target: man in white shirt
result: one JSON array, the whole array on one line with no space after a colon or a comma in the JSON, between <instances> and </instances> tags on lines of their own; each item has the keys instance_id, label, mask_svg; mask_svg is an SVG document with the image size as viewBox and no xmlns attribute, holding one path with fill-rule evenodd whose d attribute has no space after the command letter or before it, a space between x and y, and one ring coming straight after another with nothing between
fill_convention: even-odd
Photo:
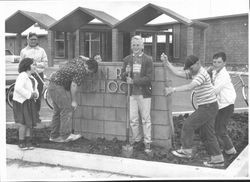
<instances>
[{"instance_id":1,"label":"man in white shirt","mask_svg":"<svg viewBox=\"0 0 250 182\"><path fill-rule=\"evenodd\" d=\"M34 77L35 77L38 83L39 98L36 100L37 114L37 118L39 118L39 113L41 106L41 99L43 88L43 82L39 79L41 78L44 79L44 71L48 61L47 56L45 50L38 45L38 37L36 33L34 33L30 32L27 37L27 41L28 45L26 47L22 49L20 54L21 60L25 58L32 58L34 61L35 69L38 74L39 74L40 78L35 74L35 73L31 75ZM38 122L42 121L39 119L39 121Z\"/></svg>"},{"instance_id":2,"label":"man in white shirt","mask_svg":"<svg viewBox=\"0 0 250 182\"><path fill-rule=\"evenodd\" d=\"M234 105L236 98L236 93L233 84L232 84L230 76L225 67L226 63L226 54L223 52L219 52L215 54L214 53L213 60L212 81L213 84L215 88L216 95L218 100L219 110L216 117L215 124L215 129L216 135L221 146L224 150L226 154L235 154L237 153L229 136L227 132L227 126L230 118L233 114L234 110Z\"/></svg>"}]
</instances>

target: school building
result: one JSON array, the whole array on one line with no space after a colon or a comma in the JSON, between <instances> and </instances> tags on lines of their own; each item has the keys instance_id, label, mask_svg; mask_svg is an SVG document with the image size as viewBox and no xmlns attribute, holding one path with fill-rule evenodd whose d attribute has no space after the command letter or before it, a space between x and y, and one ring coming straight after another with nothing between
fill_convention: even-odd
<instances>
[{"instance_id":1,"label":"school building","mask_svg":"<svg viewBox=\"0 0 250 182\"><path fill-rule=\"evenodd\" d=\"M151 120L152 120L152 133L153 141L168 148L171 147L171 125L172 118L171 97L165 97L162 91L166 81L170 86L173 75L167 72L167 78L164 77L163 68L160 58L161 53L166 52L172 62L183 65L183 62L186 56L192 54L198 56L204 65L211 64L213 54L219 51L224 51L227 55L227 64L240 65L248 65L248 14L241 14L199 19L191 20L169 9L153 4L148 4L120 21L108 14L102 11L80 7L77 8L57 21L48 15L44 14L24 11L18 11L5 20L6 33L16 33L16 36L12 36L6 37L6 47L14 52L18 55L26 43L26 37L22 36L21 33L35 23L48 31L47 35L40 35L39 40L41 47L45 48L47 54L49 59L49 66L62 63L77 56L82 55L90 57L100 54L103 60L100 64L100 69L98 73L83 83L79 96L80 108L76 114L76 131L82 132L84 136L93 137L99 136L112 139L114 137L121 139L125 139L126 117L126 84L120 81L120 74L122 63L122 59L130 53L130 40L133 35L142 35L145 44L144 52L152 57L154 62L153 89ZM161 15L165 15L170 17L177 21L158 24L146 24ZM90 22L95 19L99 20L100 23Z\"/></svg>"}]
</instances>

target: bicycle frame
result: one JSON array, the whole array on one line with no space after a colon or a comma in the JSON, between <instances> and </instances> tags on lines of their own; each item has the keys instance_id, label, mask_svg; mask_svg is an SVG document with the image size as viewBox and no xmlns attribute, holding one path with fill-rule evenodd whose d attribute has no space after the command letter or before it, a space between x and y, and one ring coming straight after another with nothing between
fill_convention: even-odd
<instances>
[{"instance_id":1,"label":"bicycle frame","mask_svg":"<svg viewBox=\"0 0 250 182\"><path fill-rule=\"evenodd\" d=\"M42 82L44 87L43 88L42 95L46 103L49 107L51 109L53 109L53 107L49 100L49 96L47 90L47 86L46 84L37 72L35 70L35 73L41 81ZM7 103L11 108L13 107L12 104L12 99L14 87L15 83L14 83L8 88L7 93ZM47 80L49 80L48 78Z\"/></svg>"},{"instance_id":2,"label":"bicycle frame","mask_svg":"<svg viewBox=\"0 0 250 182\"><path fill-rule=\"evenodd\" d=\"M248 97L245 93L246 90L247 92L248 86L244 81L242 77L242 75L248 76L248 73L242 72L234 73L236 72L228 72L232 75L236 75L231 77L233 78L237 77L239 79L236 81L237 82L233 84L235 88L235 90L238 90L240 87L242 92L241 93L245 102L247 105L248 107ZM194 109L195 109L196 111L197 107L195 103L195 93L194 90L191 94L191 103ZM240 84L240 85L237 89L236 86L238 85Z\"/></svg>"}]
</instances>

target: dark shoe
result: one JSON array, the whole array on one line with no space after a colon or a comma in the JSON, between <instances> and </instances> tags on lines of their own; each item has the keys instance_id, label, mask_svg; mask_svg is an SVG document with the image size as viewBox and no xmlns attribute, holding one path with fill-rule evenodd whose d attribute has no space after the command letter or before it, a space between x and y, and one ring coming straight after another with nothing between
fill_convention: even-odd
<instances>
[{"instance_id":1,"label":"dark shoe","mask_svg":"<svg viewBox=\"0 0 250 182\"><path fill-rule=\"evenodd\" d=\"M144 145L142 141L134 141L136 142L132 143L133 148L137 150L143 150L144 149Z\"/></svg>"},{"instance_id":2,"label":"dark shoe","mask_svg":"<svg viewBox=\"0 0 250 182\"><path fill-rule=\"evenodd\" d=\"M172 154L176 156L181 158L185 158L189 159L192 158L192 154L190 154L186 152L182 149L178 149L180 150L176 150L172 151Z\"/></svg>"},{"instance_id":3,"label":"dark shoe","mask_svg":"<svg viewBox=\"0 0 250 182\"><path fill-rule=\"evenodd\" d=\"M203 162L204 165L208 167L223 167L224 165L224 161L218 162L214 162L210 160L211 161L207 161Z\"/></svg>"},{"instance_id":4,"label":"dark shoe","mask_svg":"<svg viewBox=\"0 0 250 182\"><path fill-rule=\"evenodd\" d=\"M37 143L37 141L33 139L31 143L33 147L39 147L40 145L41 144Z\"/></svg>"},{"instance_id":5,"label":"dark shoe","mask_svg":"<svg viewBox=\"0 0 250 182\"><path fill-rule=\"evenodd\" d=\"M37 119L37 123L41 123L42 120L39 118Z\"/></svg>"},{"instance_id":6,"label":"dark shoe","mask_svg":"<svg viewBox=\"0 0 250 182\"><path fill-rule=\"evenodd\" d=\"M27 148L25 141L19 141L18 147L22 150L28 150L28 146Z\"/></svg>"}]
</instances>

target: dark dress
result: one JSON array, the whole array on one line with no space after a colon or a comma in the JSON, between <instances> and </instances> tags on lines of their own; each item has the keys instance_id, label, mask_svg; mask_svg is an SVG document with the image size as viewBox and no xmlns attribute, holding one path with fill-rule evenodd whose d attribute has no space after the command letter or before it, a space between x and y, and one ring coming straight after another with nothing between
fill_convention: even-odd
<instances>
[{"instance_id":1,"label":"dark dress","mask_svg":"<svg viewBox=\"0 0 250 182\"><path fill-rule=\"evenodd\" d=\"M32 128L37 125L36 124L39 118L37 118L36 109L36 103L35 99L28 99L23 102L24 103L20 103L18 102L13 100L13 107L14 119L16 123L19 123L24 125L29 128ZM30 78L30 79L32 82L33 90L35 86L35 80L34 82L33 78Z\"/></svg>"}]
</instances>

